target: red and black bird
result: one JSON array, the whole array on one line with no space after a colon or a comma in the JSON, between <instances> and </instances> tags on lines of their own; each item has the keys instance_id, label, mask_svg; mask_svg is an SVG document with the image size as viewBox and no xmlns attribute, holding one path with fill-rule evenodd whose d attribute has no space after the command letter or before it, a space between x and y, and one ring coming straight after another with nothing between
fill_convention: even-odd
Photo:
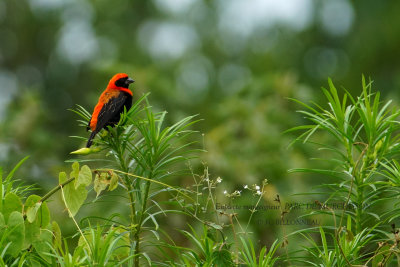
<instances>
[{"instance_id":1,"label":"red and black bird","mask_svg":"<svg viewBox=\"0 0 400 267\"><path fill-rule=\"evenodd\" d=\"M119 122L121 113L125 112L124 111L124 106L128 111L132 105L132 93L129 89L129 85L135 81L124 73L119 73L114 75L109 82L107 87L101 95L97 104L94 109L92 116L87 127L87 130L91 129L92 131L87 143L86 147L89 148L92 144L92 142L97 133L103 128L107 129L107 126L115 126Z\"/></svg>"}]
</instances>

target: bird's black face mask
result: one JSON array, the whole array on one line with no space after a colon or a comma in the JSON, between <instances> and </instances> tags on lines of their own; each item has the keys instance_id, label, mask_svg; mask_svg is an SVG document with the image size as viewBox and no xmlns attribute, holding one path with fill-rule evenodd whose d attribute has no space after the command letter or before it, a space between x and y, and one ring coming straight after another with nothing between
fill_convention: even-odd
<instances>
[{"instance_id":1,"label":"bird's black face mask","mask_svg":"<svg viewBox=\"0 0 400 267\"><path fill-rule=\"evenodd\" d=\"M126 78L121 78L116 81L115 84L118 87L129 88L129 85L134 82L134 80L128 77L124 77Z\"/></svg>"}]
</instances>

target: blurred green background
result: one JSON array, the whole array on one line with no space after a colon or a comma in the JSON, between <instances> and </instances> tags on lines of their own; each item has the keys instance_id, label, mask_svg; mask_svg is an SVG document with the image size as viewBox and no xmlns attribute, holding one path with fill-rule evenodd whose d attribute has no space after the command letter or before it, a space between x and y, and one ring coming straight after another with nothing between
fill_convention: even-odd
<instances>
[{"instance_id":1,"label":"blurred green background","mask_svg":"<svg viewBox=\"0 0 400 267\"><path fill-rule=\"evenodd\" d=\"M306 175L288 174L287 170L294 167L316 166L310 157L325 156L322 152L315 152L313 147L300 144L287 148L296 135L282 133L288 129L306 122L295 111L301 107L287 98L297 98L305 102L313 100L326 106L320 87L326 85L330 76L338 87L343 86L355 95L361 93L361 74L374 79L374 88L381 91L385 98L398 99L400 84L400 28L400 1L296 0L153 0L149 1L65 0L0 0L0 164L7 172L22 156L31 155L30 159L18 173L18 177L28 184L36 183L41 194L57 184L58 172L70 167L63 161L71 159L70 152L84 146L82 142L68 136L88 134L76 123L77 116L68 110L78 104L91 111L112 74L125 71L137 81L132 88L136 97L150 91L150 101L156 110L167 110L170 123L194 113L205 119L193 127L205 136L201 144L207 151L196 164L201 167L200 161L205 162L214 178L220 176L224 180L218 191L224 204L223 191L241 190L244 184L253 184L267 178L270 184L265 199L271 205L277 192L284 201L295 201L293 193L307 192L325 178ZM273 229L261 224L254 226L260 235L270 240L274 239ZM67 216L61 205L55 199L52 208L58 222ZM172 180L173 185L188 184L187 178ZM94 209L83 211L86 215L94 213Z\"/></svg>"}]
</instances>

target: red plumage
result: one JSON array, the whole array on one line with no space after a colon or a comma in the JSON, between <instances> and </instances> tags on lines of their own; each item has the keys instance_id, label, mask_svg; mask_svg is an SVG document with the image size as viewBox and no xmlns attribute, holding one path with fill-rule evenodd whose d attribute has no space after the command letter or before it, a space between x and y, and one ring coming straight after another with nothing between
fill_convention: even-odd
<instances>
[{"instance_id":1,"label":"red plumage","mask_svg":"<svg viewBox=\"0 0 400 267\"><path fill-rule=\"evenodd\" d=\"M132 93L129 89L129 85L135 81L126 74L124 73L120 73L113 76L109 82L107 87L101 95L97 104L95 107L88 125L88 130L91 129L92 131L87 143L86 147L90 147L92 145L92 141L98 132L103 128L116 125L120 119L120 115L124 110L124 106L128 111L132 104Z\"/></svg>"}]
</instances>

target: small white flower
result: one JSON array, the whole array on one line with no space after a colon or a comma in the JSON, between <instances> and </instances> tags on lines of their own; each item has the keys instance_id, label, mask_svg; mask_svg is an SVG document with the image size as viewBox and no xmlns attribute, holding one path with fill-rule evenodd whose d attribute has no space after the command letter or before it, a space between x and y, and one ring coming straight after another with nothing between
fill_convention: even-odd
<instances>
[{"instance_id":1,"label":"small white flower","mask_svg":"<svg viewBox=\"0 0 400 267\"><path fill-rule=\"evenodd\" d=\"M225 196L227 194L227 190L226 189L223 193Z\"/></svg>"},{"instance_id":2,"label":"small white flower","mask_svg":"<svg viewBox=\"0 0 400 267\"><path fill-rule=\"evenodd\" d=\"M205 181L208 182L209 182L209 178L205 178Z\"/></svg>"},{"instance_id":3,"label":"small white flower","mask_svg":"<svg viewBox=\"0 0 400 267\"><path fill-rule=\"evenodd\" d=\"M260 190L260 186L256 185L255 189L256 187L256 190L260 191L258 190Z\"/></svg>"},{"instance_id":4,"label":"small white flower","mask_svg":"<svg viewBox=\"0 0 400 267\"><path fill-rule=\"evenodd\" d=\"M222 182L222 178L218 177L216 181L216 183L221 183Z\"/></svg>"},{"instance_id":5,"label":"small white flower","mask_svg":"<svg viewBox=\"0 0 400 267\"><path fill-rule=\"evenodd\" d=\"M248 189L248 185L244 185L244 189Z\"/></svg>"},{"instance_id":6,"label":"small white flower","mask_svg":"<svg viewBox=\"0 0 400 267\"><path fill-rule=\"evenodd\" d=\"M256 194L259 195L261 195L261 191L257 190Z\"/></svg>"}]
</instances>

